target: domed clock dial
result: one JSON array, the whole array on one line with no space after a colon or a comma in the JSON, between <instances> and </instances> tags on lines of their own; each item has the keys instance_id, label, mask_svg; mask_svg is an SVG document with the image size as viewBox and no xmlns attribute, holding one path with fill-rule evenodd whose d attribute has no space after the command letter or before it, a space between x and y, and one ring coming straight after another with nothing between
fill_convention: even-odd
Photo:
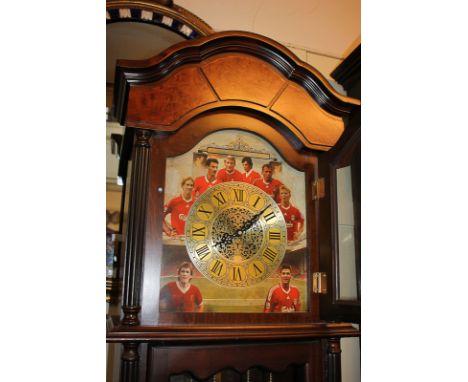
<instances>
[{"instance_id":1,"label":"domed clock dial","mask_svg":"<svg viewBox=\"0 0 468 382\"><path fill-rule=\"evenodd\" d=\"M282 262L286 248L286 224L283 216L275 201L267 194L258 188L247 183L237 182L227 182L213 186L198 198L191 208L186 221L185 232L187 251L193 263L203 275L218 285L229 287L244 287L256 284L270 276Z\"/></svg>"}]
</instances>

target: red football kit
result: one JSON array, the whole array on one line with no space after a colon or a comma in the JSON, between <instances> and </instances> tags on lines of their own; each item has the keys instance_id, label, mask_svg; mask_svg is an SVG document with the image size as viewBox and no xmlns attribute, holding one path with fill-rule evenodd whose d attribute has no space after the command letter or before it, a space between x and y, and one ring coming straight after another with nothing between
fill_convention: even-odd
<instances>
[{"instance_id":1,"label":"red football kit","mask_svg":"<svg viewBox=\"0 0 468 382\"><path fill-rule=\"evenodd\" d=\"M188 200L184 199L182 195L177 196L179 197L175 197L169 201L167 205L164 206L164 217L170 213L171 215L171 227L175 230L177 235L183 235L185 228L185 222L190 208L194 202L193 196Z\"/></svg>"},{"instance_id":2,"label":"red football kit","mask_svg":"<svg viewBox=\"0 0 468 382\"><path fill-rule=\"evenodd\" d=\"M280 181L276 179L271 179L273 180L269 183L265 183L262 177L259 179L255 180L253 184L264 191L275 199L275 201L279 203L279 187L284 184Z\"/></svg>"},{"instance_id":3,"label":"red football kit","mask_svg":"<svg viewBox=\"0 0 468 382\"><path fill-rule=\"evenodd\" d=\"M298 288L293 286L289 286L289 290L287 291L279 284L271 288L268 294L267 299L265 303L264 312L296 312L300 311L300 294Z\"/></svg>"},{"instance_id":4,"label":"red football kit","mask_svg":"<svg viewBox=\"0 0 468 382\"><path fill-rule=\"evenodd\" d=\"M248 171L250 172L246 172L242 174L242 178L241 181L252 184L258 179L261 179L261 175L257 172L253 170Z\"/></svg>"},{"instance_id":5,"label":"red football kit","mask_svg":"<svg viewBox=\"0 0 468 382\"><path fill-rule=\"evenodd\" d=\"M166 284L161 290L160 297L162 302L166 304L167 311L190 312L194 312L198 310L196 308L202 305L202 296L200 291L195 285L190 285L189 289L185 291L181 289L176 281Z\"/></svg>"},{"instance_id":6,"label":"red football kit","mask_svg":"<svg viewBox=\"0 0 468 382\"><path fill-rule=\"evenodd\" d=\"M237 181L242 181L242 176L241 172L237 170L232 170L234 171L230 173L224 168L218 171L217 178L220 182Z\"/></svg>"},{"instance_id":7,"label":"red football kit","mask_svg":"<svg viewBox=\"0 0 468 382\"><path fill-rule=\"evenodd\" d=\"M194 184L193 195L196 197L200 196L203 193L209 188L213 187L215 185L220 183L220 181L216 178L212 181L211 182L205 177L207 176L201 176L196 178Z\"/></svg>"},{"instance_id":8,"label":"red football kit","mask_svg":"<svg viewBox=\"0 0 468 382\"><path fill-rule=\"evenodd\" d=\"M304 224L304 220L299 210L295 207L290 204L289 207L283 207L280 203L278 206L282 212L286 222L287 232L287 240L289 241L294 240L294 233L299 231L300 227Z\"/></svg>"}]
</instances>

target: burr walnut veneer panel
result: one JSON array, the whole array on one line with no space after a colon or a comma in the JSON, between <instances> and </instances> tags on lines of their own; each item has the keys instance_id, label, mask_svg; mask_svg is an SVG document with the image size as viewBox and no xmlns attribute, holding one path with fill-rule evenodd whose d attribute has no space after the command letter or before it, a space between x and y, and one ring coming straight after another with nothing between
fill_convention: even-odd
<instances>
[{"instance_id":1,"label":"burr walnut veneer panel","mask_svg":"<svg viewBox=\"0 0 468 382\"><path fill-rule=\"evenodd\" d=\"M232 53L197 64L190 64L175 70L162 80L143 84L131 84L128 100L129 107L126 122L127 126L169 131L175 131L195 116L209 109L236 107L247 109L255 109L261 113L280 120L296 135L300 136L307 147L326 150L334 145L344 131L343 119L322 109L302 87L287 79L275 68L257 58L243 54Z\"/></svg>"},{"instance_id":2,"label":"burr walnut veneer panel","mask_svg":"<svg viewBox=\"0 0 468 382\"><path fill-rule=\"evenodd\" d=\"M217 98L198 67L192 66L180 68L165 79L157 83L134 86L130 88L129 104L127 118L128 124L136 123L143 127L145 125L149 126L154 125L171 125L191 110L212 102L216 102Z\"/></svg>"},{"instance_id":3,"label":"burr walnut veneer panel","mask_svg":"<svg viewBox=\"0 0 468 382\"><path fill-rule=\"evenodd\" d=\"M211 59L203 65L203 70L221 100L246 100L267 107L277 95L285 84L286 80L280 73L268 64L257 58L241 54L233 56L225 55L217 58Z\"/></svg>"},{"instance_id":4,"label":"burr walnut veneer panel","mask_svg":"<svg viewBox=\"0 0 468 382\"><path fill-rule=\"evenodd\" d=\"M344 131L344 120L360 103L337 93L317 70L300 60L279 44L262 36L241 32L222 32L206 37L178 44L147 60L133 61L119 60L116 70L115 103L114 108L119 122L129 127L150 129L155 131L174 132L199 115L208 112L214 112L219 109L228 109L255 114L259 118L278 121L300 139L305 147L326 151L333 147Z\"/></svg>"},{"instance_id":5,"label":"burr walnut veneer panel","mask_svg":"<svg viewBox=\"0 0 468 382\"><path fill-rule=\"evenodd\" d=\"M291 82L282 93L271 108L271 110L277 113L281 116L286 119L296 127L307 127L300 129L305 138L308 142L322 145L332 147L344 131L344 125L341 118L330 114L319 107L310 97L304 89Z\"/></svg>"}]
</instances>

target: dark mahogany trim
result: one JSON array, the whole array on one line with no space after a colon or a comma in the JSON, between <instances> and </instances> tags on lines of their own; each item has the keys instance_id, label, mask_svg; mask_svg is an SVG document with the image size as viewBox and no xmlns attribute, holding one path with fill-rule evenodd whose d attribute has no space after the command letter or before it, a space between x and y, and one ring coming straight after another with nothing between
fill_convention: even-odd
<instances>
[{"instance_id":1,"label":"dark mahogany trim","mask_svg":"<svg viewBox=\"0 0 468 382\"><path fill-rule=\"evenodd\" d=\"M360 166L360 162L350 162L355 151L360 154L360 144L361 138L359 128L349 139L344 146L342 151L330 165L330 189L333 190L330 195L331 203L331 224L333 259L335 260L334 271L335 271L333 288L334 292L334 296L333 303L337 303L348 305L360 305L360 168L356 169L356 165ZM352 188L353 208L355 224L355 247L357 294L357 299L352 301L344 300L340 300L338 296L338 291L340 290L339 269L339 246L338 223L337 177L336 174L337 169L348 165L352 165L353 176L352 177Z\"/></svg>"},{"instance_id":2,"label":"dark mahogany trim","mask_svg":"<svg viewBox=\"0 0 468 382\"><path fill-rule=\"evenodd\" d=\"M334 115L341 117L345 117L351 113L359 103L355 100L339 95L319 72L311 66L301 61L290 51L280 44L266 37L251 33L234 31L236 32L219 32L200 39L182 42L171 47L160 54L147 60L121 60L117 62L114 93L114 112L119 122L125 126L126 107L130 85L137 84L145 84L161 80L171 72L187 64L197 64L211 57L228 52L244 54L254 56L273 66L287 79L299 85L306 90L322 109Z\"/></svg>"},{"instance_id":3,"label":"dark mahogany trim","mask_svg":"<svg viewBox=\"0 0 468 382\"><path fill-rule=\"evenodd\" d=\"M349 122L347 131L330 151L334 157L330 164L330 189L335 191L330 193L331 201L331 226L333 258L335 262L334 267L335 271L334 280L333 304L339 304L343 306L350 305L348 306L357 305L360 309L360 297L361 293L360 286L360 257L361 248L360 241L360 227L361 223L360 214L361 203L360 190L360 185L361 179L360 172L361 114L358 110L352 117ZM355 225L355 247L357 294L357 299L352 301L338 299L339 283L339 275L338 271L339 267L338 232L337 189L336 170L341 167L352 164L353 173L352 180L352 190ZM360 312L355 318L351 322L360 322Z\"/></svg>"},{"instance_id":4,"label":"dark mahogany trim","mask_svg":"<svg viewBox=\"0 0 468 382\"><path fill-rule=\"evenodd\" d=\"M130 88L129 84L125 81L120 80L122 77L121 69L117 65L115 73L115 81L118 81L118 83L114 83L114 89L112 109L113 116L117 119L120 124L124 126L126 125L125 120L126 120L128 97Z\"/></svg>"},{"instance_id":5,"label":"dark mahogany trim","mask_svg":"<svg viewBox=\"0 0 468 382\"><path fill-rule=\"evenodd\" d=\"M154 149L151 161L154 165L150 177L150 190L156 190L160 187L165 189L165 163L167 158L178 156L197 146L200 141L211 133L222 130L244 131L268 138L268 142L281 155L282 159L298 171L304 171L306 175L305 193L308 201L307 207L308 241L308 266L311 274L318 271L317 234L315 220L317 204L312 198L312 186L317 165L316 156L308 150L300 152L293 148L291 138L283 134L285 127L278 123L270 125L250 114L240 114L226 111L222 113L212 113L199 116L173 134L167 135L153 133L151 144ZM160 233L162 228L156 226L156 222L161 222L162 216L156 215L163 211L163 200L158 193L151 193L149 197L149 210L154 212L148 216L146 229L147 233L146 239L148 244L144 261L145 265L142 288L144 299L142 303L141 320L141 325L147 326L156 325L200 325L205 327L214 323L221 322L239 327L243 325L262 324L278 325L286 321L291 325L302 324L319 321L318 309L319 299L317 294L309 294L309 301L311 309L307 312L293 313L288 315L256 313L205 313L158 312L159 285L154 281L148 284L152 274L159 274L160 270L157 266L150 268L152 261L163 253ZM311 276L308 281L308 290L311 291Z\"/></svg>"},{"instance_id":6,"label":"dark mahogany trim","mask_svg":"<svg viewBox=\"0 0 468 382\"><path fill-rule=\"evenodd\" d=\"M133 326L139 324L138 314L140 310L140 297L141 283L142 261L144 250L144 229L146 221L146 216L148 193L148 184L150 161L150 142L151 132L146 130L135 130L134 157L132 164L132 180L130 185L128 227L126 239L126 247L124 264L122 308L124 316L121 324Z\"/></svg>"},{"instance_id":7,"label":"dark mahogany trim","mask_svg":"<svg viewBox=\"0 0 468 382\"><path fill-rule=\"evenodd\" d=\"M328 364L328 375L327 382L341 382L341 355L340 338L329 338L328 343L327 356L328 360L327 364Z\"/></svg>"},{"instance_id":8,"label":"dark mahogany trim","mask_svg":"<svg viewBox=\"0 0 468 382\"><path fill-rule=\"evenodd\" d=\"M339 163L343 163L350 159L353 147L360 146L360 135L361 115L360 110L356 110L347 121L347 126L343 134L333 148L319 156L319 176L325 177L325 198L320 199L321 224L319 225L320 247L320 266L321 270L331 275L329 292L325 295L320 295L320 316L322 320L360 323L361 310L360 305L360 262L360 210L360 198L353 201L358 204L355 211L356 229L356 273L358 292L358 299L353 301L341 300L337 298L338 286L338 267L337 258L338 253L336 239L337 235L336 188L336 178L332 175ZM360 184L353 184L353 187L360 188Z\"/></svg>"},{"instance_id":9,"label":"dark mahogany trim","mask_svg":"<svg viewBox=\"0 0 468 382\"><path fill-rule=\"evenodd\" d=\"M353 51L330 75L348 91L356 85L359 84L360 86L361 76L361 44L353 50ZM360 93L359 96L360 99Z\"/></svg>"},{"instance_id":10,"label":"dark mahogany trim","mask_svg":"<svg viewBox=\"0 0 468 382\"><path fill-rule=\"evenodd\" d=\"M138 352L138 348L139 344L135 342L127 342L123 344L123 349L121 357L120 372L120 382L133 382L138 380L139 356Z\"/></svg>"},{"instance_id":11,"label":"dark mahogany trim","mask_svg":"<svg viewBox=\"0 0 468 382\"><path fill-rule=\"evenodd\" d=\"M118 318L113 317L108 325L107 342L127 342L136 341L140 342L161 341L168 343L213 343L231 341L272 341L281 340L353 337L359 336L359 330L347 323L319 323L296 325L292 324L274 325L244 325L240 327L231 325L208 325L204 326L188 325L159 326L131 327L119 326Z\"/></svg>"},{"instance_id":12,"label":"dark mahogany trim","mask_svg":"<svg viewBox=\"0 0 468 382\"><path fill-rule=\"evenodd\" d=\"M134 138L135 129L131 128L125 128L124 136L123 141L120 152L120 156L118 172L118 177L119 175L125 184L127 177L127 167L128 163L131 159L132 150Z\"/></svg>"},{"instance_id":13,"label":"dark mahogany trim","mask_svg":"<svg viewBox=\"0 0 468 382\"><path fill-rule=\"evenodd\" d=\"M159 346L149 345L148 360L148 381L168 381L171 375L176 375L189 371L192 376L199 380L206 381L220 371L234 371L242 375L234 379L223 373L222 381L304 381L323 381L323 375L321 365L321 355L323 351L320 341L297 341L291 342L285 341L273 343L260 343L238 344L234 343L223 345L206 345L201 349L195 346ZM293 365L296 371L285 376L283 373ZM273 375L278 372L284 375Z\"/></svg>"}]
</instances>

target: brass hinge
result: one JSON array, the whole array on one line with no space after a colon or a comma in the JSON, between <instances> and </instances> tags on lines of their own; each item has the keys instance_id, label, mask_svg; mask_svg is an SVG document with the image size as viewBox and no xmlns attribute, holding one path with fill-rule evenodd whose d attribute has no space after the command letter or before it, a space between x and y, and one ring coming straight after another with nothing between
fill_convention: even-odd
<instances>
[{"instance_id":1,"label":"brass hinge","mask_svg":"<svg viewBox=\"0 0 468 382\"><path fill-rule=\"evenodd\" d=\"M313 293L320 294L326 294L327 292L327 274L323 272L314 272L313 275L313 281L312 285Z\"/></svg>"},{"instance_id":2,"label":"brass hinge","mask_svg":"<svg viewBox=\"0 0 468 382\"><path fill-rule=\"evenodd\" d=\"M325 195L325 179L323 178L319 178L313 182L313 200L317 200L324 197Z\"/></svg>"}]
</instances>

